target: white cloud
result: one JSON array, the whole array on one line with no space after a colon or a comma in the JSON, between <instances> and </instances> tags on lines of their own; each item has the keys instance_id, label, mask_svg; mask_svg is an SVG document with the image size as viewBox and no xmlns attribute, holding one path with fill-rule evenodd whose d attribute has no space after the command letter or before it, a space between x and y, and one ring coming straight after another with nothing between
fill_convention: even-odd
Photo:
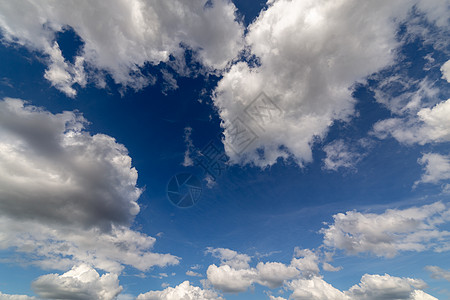
<instances>
[{"instance_id":1,"label":"white cloud","mask_svg":"<svg viewBox=\"0 0 450 300\"><path fill-rule=\"evenodd\" d=\"M155 242L153 238L132 230L128 226L139 211L137 200L142 192L136 185L138 173L131 165L131 160L125 147L109 136L101 134L92 135L85 130L86 120L79 114L72 112L53 114L43 109L32 106L19 99L6 98L0 101L0 221L2 231L0 235L0 249L12 248L24 255L28 255L30 260L41 267L66 269L76 264L85 262L104 270L117 272L121 270L123 264L130 265L142 270L146 270L155 265L161 266L178 263L178 258L168 254L157 254L150 251Z\"/></svg>"},{"instance_id":2,"label":"white cloud","mask_svg":"<svg viewBox=\"0 0 450 300\"><path fill-rule=\"evenodd\" d=\"M337 120L348 121L354 113L355 101L352 97L352 86L374 72L379 71L394 62L395 55L393 50L397 48L396 34L399 23L407 19L408 12L417 1L388 1L364 2L351 0L341 1L295 1L279 0L269 2L269 7L249 26L246 41L252 53L259 59L260 65L251 68L245 61L233 65L218 84L214 101L219 110L225 130L226 150L232 161L243 163L254 163L261 166L272 165L279 157L285 158L291 154L301 164L312 160L311 148L317 139L323 138L332 124ZM242 111L261 91L265 92L280 109L282 113L271 115L260 106L260 112L266 115L264 124L254 118L249 117ZM243 152L235 153L232 149L237 149L244 139L235 137L236 121L237 116L258 136ZM264 155L257 151L258 148L264 149Z\"/></svg>"},{"instance_id":3,"label":"white cloud","mask_svg":"<svg viewBox=\"0 0 450 300\"><path fill-rule=\"evenodd\" d=\"M380 121L375 124L373 128L373 134L382 139L391 136L401 143L410 144L417 143L421 145L434 142L446 142L450 141L450 118L448 117L450 114L450 99L437 104L431 108L423 108L418 111L416 116L404 118L392 118Z\"/></svg>"},{"instance_id":4,"label":"white cloud","mask_svg":"<svg viewBox=\"0 0 450 300\"><path fill-rule=\"evenodd\" d=\"M435 153L426 153L417 161L422 165L424 165L425 174L423 174L420 180L415 183L416 186L419 183L437 183L441 181L450 179L450 155L443 155Z\"/></svg>"},{"instance_id":5,"label":"white cloud","mask_svg":"<svg viewBox=\"0 0 450 300\"><path fill-rule=\"evenodd\" d=\"M358 163L362 156L358 153L349 149L348 145L342 140L336 140L331 143L327 144L323 149L326 153L326 157L324 160L324 168L327 170L331 170L336 171L340 168L347 168L354 169L356 164Z\"/></svg>"},{"instance_id":6,"label":"white cloud","mask_svg":"<svg viewBox=\"0 0 450 300\"><path fill-rule=\"evenodd\" d=\"M443 269L437 266L426 266L425 269L430 272L431 272L431 274L430 276L435 279L444 279L450 282L450 271L443 270Z\"/></svg>"},{"instance_id":7,"label":"white cloud","mask_svg":"<svg viewBox=\"0 0 450 300\"><path fill-rule=\"evenodd\" d=\"M39 296L45 299L86 299L113 300L122 291L122 287L119 284L118 275L109 273L100 276L96 270L86 265L80 265L74 267L69 271L61 275L55 274L50 274L41 276L32 283L32 287Z\"/></svg>"},{"instance_id":8,"label":"white cloud","mask_svg":"<svg viewBox=\"0 0 450 300\"><path fill-rule=\"evenodd\" d=\"M309 279L299 279L291 282L286 286L293 291L289 299L297 300L374 300L385 299L408 300L436 300L436 298L423 292L422 289L426 288L426 284L422 280L394 277L387 274L383 275L373 275L365 274L361 279L360 283L352 287L347 291L341 291L335 288L320 277L316 276Z\"/></svg>"},{"instance_id":9,"label":"white cloud","mask_svg":"<svg viewBox=\"0 0 450 300\"><path fill-rule=\"evenodd\" d=\"M206 253L212 254L212 256L213 256L220 259L221 261L221 265L227 265L234 268L235 269L244 269L249 268L249 262L251 261L251 257L245 254L241 254L233 250L224 248L213 248L209 247L208 249L207 247Z\"/></svg>"},{"instance_id":10,"label":"white cloud","mask_svg":"<svg viewBox=\"0 0 450 300\"><path fill-rule=\"evenodd\" d=\"M202 288L190 285L189 281L185 281L174 288L168 287L162 291L151 291L144 294L140 294L137 298L137 300L224 300L219 296L214 291L201 289Z\"/></svg>"},{"instance_id":11,"label":"white cloud","mask_svg":"<svg viewBox=\"0 0 450 300\"><path fill-rule=\"evenodd\" d=\"M320 230L324 235L324 245L330 247L344 250L350 254L355 254L363 252L369 252L378 256L393 257L400 251L423 251L428 249L432 249L436 251L443 251L448 247L450 236L450 232L438 229L440 224L450 221L450 212L447 206L440 202L419 207L414 207L402 210L396 209L389 209L380 214L370 213L362 213L355 211L349 211L345 213L340 213L333 216L334 222L326 228Z\"/></svg>"},{"instance_id":12,"label":"white cloud","mask_svg":"<svg viewBox=\"0 0 450 300\"><path fill-rule=\"evenodd\" d=\"M309 249L305 249L295 248L294 253L294 257L291 262L291 266L293 266L298 269L302 271L302 276L309 277L318 274L320 270L318 265L319 261L318 255Z\"/></svg>"},{"instance_id":13,"label":"white cloud","mask_svg":"<svg viewBox=\"0 0 450 300\"><path fill-rule=\"evenodd\" d=\"M445 80L450 83L450 60L447 61L447 62L443 64L441 68L442 76Z\"/></svg>"},{"instance_id":14,"label":"white cloud","mask_svg":"<svg viewBox=\"0 0 450 300\"><path fill-rule=\"evenodd\" d=\"M36 300L36 298L35 297L31 297L26 295L17 295L5 294L1 292L0 293L0 300Z\"/></svg>"},{"instance_id":15,"label":"white cloud","mask_svg":"<svg viewBox=\"0 0 450 300\"><path fill-rule=\"evenodd\" d=\"M227 265L217 266L214 264L208 267L207 272L207 276L208 280L215 288L219 289L224 292L229 293L243 292L247 290L254 282L257 276L257 272L253 269L235 269Z\"/></svg>"},{"instance_id":16,"label":"white cloud","mask_svg":"<svg viewBox=\"0 0 450 300\"><path fill-rule=\"evenodd\" d=\"M297 277L300 273L297 266L286 266L285 264L277 262L271 262L263 263L261 262L257 264L256 269L258 275L256 281L260 284L272 288L280 287L284 281Z\"/></svg>"},{"instance_id":17,"label":"white cloud","mask_svg":"<svg viewBox=\"0 0 450 300\"><path fill-rule=\"evenodd\" d=\"M195 165L191 156L195 150L192 139L191 140L192 128L190 127L185 127L184 130L184 138L186 146L185 154L184 155L184 159L182 165L186 167L191 166Z\"/></svg>"},{"instance_id":18,"label":"white cloud","mask_svg":"<svg viewBox=\"0 0 450 300\"><path fill-rule=\"evenodd\" d=\"M188 276L197 277L203 277L203 275L199 273L195 272L191 270L187 270L189 271L186 271L186 275Z\"/></svg>"},{"instance_id":19,"label":"white cloud","mask_svg":"<svg viewBox=\"0 0 450 300\"><path fill-rule=\"evenodd\" d=\"M147 63L156 65L161 62L168 61L170 55L184 59L182 44L196 51L195 58L205 65L206 69L220 69L225 67L229 61L235 57L242 47L243 26L235 20L236 9L231 1L221 0L214 0L207 7L204 0L176 1L149 1L134 0L125 2L116 0L110 3L69 1L64 2L42 1L38 4L27 1L1 2L0 7L0 26L6 43L16 43L49 55L49 68L46 73L46 77L56 87L72 98L76 92L72 85L85 75L82 68L83 62L90 68L109 72L116 83L132 88L139 89L149 84L153 79L139 70ZM67 26L72 27L85 43L79 54L80 64L73 66L62 60L60 55L55 56L58 47L54 43L56 32L61 31ZM97 73L94 77L101 75Z\"/></svg>"}]
</instances>

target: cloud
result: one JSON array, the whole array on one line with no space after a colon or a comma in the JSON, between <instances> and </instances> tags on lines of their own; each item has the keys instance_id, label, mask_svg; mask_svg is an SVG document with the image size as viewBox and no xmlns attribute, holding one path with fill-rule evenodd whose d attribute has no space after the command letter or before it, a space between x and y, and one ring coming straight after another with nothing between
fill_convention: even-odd
<instances>
[{"instance_id":1,"label":"cloud","mask_svg":"<svg viewBox=\"0 0 450 300\"><path fill-rule=\"evenodd\" d=\"M360 283L352 287L347 291L341 291L335 288L320 277L315 276L309 279L300 279L292 281L288 284L288 288L293 291L289 299L298 300L374 300L385 299L408 300L436 300L436 298L423 292L422 289L426 288L426 284L422 280L394 277L387 274L383 275L374 275L364 274Z\"/></svg>"},{"instance_id":2,"label":"cloud","mask_svg":"<svg viewBox=\"0 0 450 300\"><path fill-rule=\"evenodd\" d=\"M184 160L182 164L182 165L186 167L195 165L194 164L192 157L193 151L195 151L195 147L194 147L192 139L191 140L192 128L190 127L185 127L184 130L184 138L186 146L186 150L184 156Z\"/></svg>"},{"instance_id":3,"label":"cloud","mask_svg":"<svg viewBox=\"0 0 450 300\"><path fill-rule=\"evenodd\" d=\"M373 3L350 0L340 1L295 1L280 0L268 2L268 6L248 28L246 40L250 53L257 57L256 67L243 61L234 64L219 82L215 92L214 102L218 109L223 122L226 150L232 161L236 163L253 163L260 166L273 165L278 158L293 157L300 165L312 161L312 148L315 142L325 137L331 125L337 121L347 121L355 114L354 107L356 100L352 98L352 88L356 82L364 81L367 76L394 63L395 57L395 50L399 45L396 35L399 24L408 19L408 13L417 1L379 1ZM268 95L272 103L252 102L262 90ZM244 142L254 138L253 142L248 144L244 150L238 152ZM259 115L245 114L257 110ZM436 21L437 15L429 18ZM238 137L235 132L242 132ZM275 104L280 110L274 109ZM427 9L425 13L432 12Z\"/></svg>"},{"instance_id":4,"label":"cloud","mask_svg":"<svg viewBox=\"0 0 450 300\"><path fill-rule=\"evenodd\" d=\"M0 293L0 300L36 300L36 298L35 297L31 297L24 295L17 295L5 294L1 292Z\"/></svg>"},{"instance_id":5,"label":"cloud","mask_svg":"<svg viewBox=\"0 0 450 300\"><path fill-rule=\"evenodd\" d=\"M6 98L0 101L0 175L0 214L5 214L20 219L33 219L49 223L59 223L90 227L95 226L107 228L111 222L118 224L128 224L139 211L137 201L142 191L136 185L138 173L131 165L131 160L124 146L116 142L114 138L101 134L92 135L84 129L87 122L80 114L72 112L53 114L40 108L34 107L19 99Z\"/></svg>"},{"instance_id":6,"label":"cloud","mask_svg":"<svg viewBox=\"0 0 450 300\"><path fill-rule=\"evenodd\" d=\"M371 148L373 142L368 139L361 139L354 143L347 142L341 139L338 139L324 146L323 150L327 154L323 161L324 165L323 167L325 170L338 171L338 169L345 168L353 170L356 170L356 166L367 154L368 148Z\"/></svg>"},{"instance_id":7,"label":"cloud","mask_svg":"<svg viewBox=\"0 0 450 300\"><path fill-rule=\"evenodd\" d=\"M80 265L74 267L69 271L61 275L55 274L50 274L41 276L32 283L32 287L39 296L46 299L90 299L109 300L113 299L122 291L122 287L119 285L118 276L115 274L107 273L101 276L97 272L96 270L86 265Z\"/></svg>"},{"instance_id":8,"label":"cloud","mask_svg":"<svg viewBox=\"0 0 450 300\"><path fill-rule=\"evenodd\" d=\"M186 275L188 276L197 277L203 277L203 275L199 273L195 272L191 270L187 270L189 271L186 271Z\"/></svg>"},{"instance_id":9,"label":"cloud","mask_svg":"<svg viewBox=\"0 0 450 300\"><path fill-rule=\"evenodd\" d=\"M215 253L225 254L226 257L231 257L231 263L223 259L223 255L215 256L221 258L222 262L222 266L210 265L207 270L207 274L208 282L212 284L215 288L227 293L231 293L244 292L255 283L272 288L280 287L285 281L299 276L301 274L300 267L305 274L309 274L311 268L315 270L310 261L315 259L311 251L307 250L303 251L296 249L297 256L305 256L304 261L301 259L293 259L291 265L287 265L277 262L259 262L254 268L249 266L250 260L246 261L246 264L233 262L232 260L236 257L244 255L229 249L219 248L221 250Z\"/></svg>"},{"instance_id":10,"label":"cloud","mask_svg":"<svg viewBox=\"0 0 450 300\"><path fill-rule=\"evenodd\" d=\"M392 118L380 121L377 122L373 127L373 134L379 138L384 139L391 136L401 143L410 144L417 143L421 145L434 142L446 142L450 141L450 120L448 116L450 113L450 99L437 103L434 107L428 108L423 108L418 111L415 116L404 118Z\"/></svg>"},{"instance_id":11,"label":"cloud","mask_svg":"<svg viewBox=\"0 0 450 300\"><path fill-rule=\"evenodd\" d=\"M152 82L152 76L143 73L142 68L148 63L155 65L169 60L170 55L176 58L184 59L184 47L194 50L194 58L203 64L207 70L222 69L236 56L242 47L243 26L236 20L236 8L231 1L221 0L212 0L208 6L203 0L177 1L161 1L151 2L136 0L124 2L116 0L107 4L70 1L63 3L55 3L51 1L42 1L37 5L28 1L17 1L0 4L0 26L3 36L3 42L7 44L18 44L47 55L49 67L45 77L57 88L71 97L77 93L72 84L79 83L82 87L86 82L78 80L91 73L83 71L83 66L95 72L90 80L97 80L103 71L109 72L115 83L136 89L141 89ZM79 36L84 43L73 65L62 59L58 46L55 42L55 34L68 27L72 28Z\"/></svg>"},{"instance_id":12,"label":"cloud","mask_svg":"<svg viewBox=\"0 0 450 300\"><path fill-rule=\"evenodd\" d=\"M416 186L419 183L437 183L441 181L450 179L450 155L443 155L435 153L426 153L417 161L422 165L424 165L425 174L423 174L420 180L415 183Z\"/></svg>"},{"instance_id":13,"label":"cloud","mask_svg":"<svg viewBox=\"0 0 450 300\"><path fill-rule=\"evenodd\" d=\"M450 282L450 271L443 270L443 269L437 266L427 266L424 268L432 274L430 276L435 279L444 279Z\"/></svg>"},{"instance_id":14,"label":"cloud","mask_svg":"<svg viewBox=\"0 0 450 300\"><path fill-rule=\"evenodd\" d=\"M450 60L447 61L447 62L442 65L441 70L442 74L442 78L446 80L446 81L450 83Z\"/></svg>"},{"instance_id":15,"label":"cloud","mask_svg":"<svg viewBox=\"0 0 450 300\"><path fill-rule=\"evenodd\" d=\"M378 256L391 257L395 256L400 251L422 251L430 249L437 251L443 251L449 247L450 232L439 229L439 225L450 221L450 213L448 207L444 204L440 202L419 207L414 207L402 210L398 209L389 209L380 214L370 213L362 213L355 211L349 211L345 213L340 213L333 216L334 222L320 231L324 234L324 245L330 247L344 250L349 254L355 254L367 252L372 253Z\"/></svg>"},{"instance_id":16,"label":"cloud","mask_svg":"<svg viewBox=\"0 0 450 300\"><path fill-rule=\"evenodd\" d=\"M45 268L56 268L65 269L79 263L85 262L104 270L118 272L124 263L145 271L153 265L163 266L178 263L178 258L169 254L157 254L150 251L155 242L154 238L130 229L129 225L139 210L137 201L142 191L136 185L138 173L132 166L126 148L109 136L101 134L91 135L85 128L87 122L80 113L66 111L58 114L53 114L43 109L30 105L19 99L6 98L0 101L0 221L2 231L0 238L0 249L12 248L29 257L30 261Z\"/></svg>"},{"instance_id":17,"label":"cloud","mask_svg":"<svg viewBox=\"0 0 450 300\"><path fill-rule=\"evenodd\" d=\"M140 294L137 298L137 300L173 300L177 299L190 300L224 300L219 296L214 291L201 289L200 287L192 286L189 281L185 281L174 288L168 286L165 290L159 291L151 291L144 294Z\"/></svg>"},{"instance_id":18,"label":"cloud","mask_svg":"<svg viewBox=\"0 0 450 300\"><path fill-rule=\"evenodd\" d=\"M221 261L221 265L227 265L236 269L244 269L249 268L249 262L251 261L251 257L245 254L241 254L233 250L224 248L216 248L208 247L206 251L207 254L212 254L212 256L220 259Z\"/></svg>"}]
</instances>

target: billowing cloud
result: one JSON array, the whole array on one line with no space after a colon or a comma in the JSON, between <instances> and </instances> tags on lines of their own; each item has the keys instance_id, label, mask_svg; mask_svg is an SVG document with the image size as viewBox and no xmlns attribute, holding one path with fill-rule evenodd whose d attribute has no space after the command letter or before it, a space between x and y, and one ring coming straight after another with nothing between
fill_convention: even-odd
<instances>
[{"instance_id":1,"label":"billowing cloud","mask_svg":"<svg viewBox=\"0 0 450 300\"><path fill-rule=\"evenodd\" d=\"M383 275L373 275L365 274L361 279L360 283L352 287L347 291L340 291L325 281L320 277L313 277L309 279L300 279L292 281L288 284L288 288L293 291L289 299L298 300L374 300L385 299L408 300L435 300L438 299L422 291L422 289L426 288L426 284L421 280L409 278L404 278L394 277L387 274Z\"/></svg>"},{"instance_id":2,"label":"billowing cloud","mask_svg":"<svg viewBox=\"0 0 450 300\"><path fill-rule=\"evenodd\" d=\"M225 149L233 162L254 163L261 166L271 165L279 158L291 156L300 164L312 161L312 147L316 140L324 137L334 122L349 120L354 113L355 100L352 96L352 87L356 82L365 80L368 75L381 70L394 62L395 50L399 44L396 38L398 25L407 19L408 13L417 1L388 1L364 2L351 0L341 1L295 1L280 0L269 2L268 8L249 26L246 41L252 55L256 56L256 66L243 62L233 65L218 84L214 100L223 121L225 140ZM433 14L426 3L421 2L418 8L427 13L430 21L440 20L443 13ZM270 101L256 98L262 91L266 93Z\"/></svg>"},{"instance_id":3,"label":"billowing cloud","mask_svg":"<svg viewBox=\"0 0 450 300\"><path fill-rule=\"evenodd\" d=\"M242 269L249 268L249 262L251 261L251 257L248 255L239 253L233 250L224 248L213 248L209 247L208 249L207 247L206 253L212 254L212 256L213 256L220 259L222 265L227 265L234 268L235 269Z\"/></svg>"},{"instance_id":4,"label":"billowing cloud","mask_svg":"<svg viewBox=\"0 0 450 300\"><path fill-rule=\"evenodd\" d=\"M122 291L122 287L119 285L118 276L114 274L107 273L100 276L95 269L93 269L87 265L80 265L74 267L69 271L61 275L55 274L50 274L41 276L32 283L32 287L39 296L45 299L70 299L77 300L86 299L113 300Z\"/></svg>"},{"instance_id":5,"label":"billowing cloud","mask_svg":"<svg viewBox=\"0 0 450 300\"><path fill-rule=\"evenodd\" d=\"M439 225L450 221L450 217L449 208L444 203L436 202L436 203L419 207L414 207L402 210L398 209L389 209L380 214L370 213L362 213L355 211L349 211L345 213L340 213L333 216L334 222L320 231L324 234L324 245L330 247L344 250L350 254L354 254L366 252L372 253L378 256L393 257L400 251L423 251L428 249L432 249L436 251L443 251L449 248L450 232L439 229Z\"/></svg>"},{"instance_id":6,"label":"billowing cloud","mask_svg":"<svg viewBox=\"0 0 450 300\"><path fill-rule=\"evenodd\" d=\"M51 1L43 1L38 4L25 0L10 2L1 2L0 7L0 28L6 43L17 43L30 49L39 51L47 55L49 67L45 76L55 87L72 97L77 93L73 86L76 82L82 86L86 83L85 77L89 72L84 71L84 66L97 72L92 81L104 71L111 75L115 82L124 86L139 89L149 84L152 80L151 76L142 73L141 69L147 63L155 65L169 60L170 55L184 59L183 45L195 51L195 58L203 64L206 69L220 69L225 67L229 61L235 57L242 47L243 26L236 20L236 9L231 1L221 0L205 1L201 0L179 1L154 1L150 2L137 0L123 2L118 0L110 3L69 1L63 3ZM65 30L66 26L72 28L80 37L84 44L78 53L74 64L61 57L58 46L55 42L55 33Z\"/></svg>"},{"instance_id":7,"label":"billowing cloud","mask_svg":"<svg viewBox=\"0 0 450 300\"><path fill-rule=\"evenodd\" d=\"M137 298L137 300L176 300L180 299L187 300L222 300L224 299L212 290L202 289L200 287L192 286L189 281L185 281L174 288L168 286L165 290L159 291L150 291L144 294L140 294Z\"/></svg>"},{"instance_id":8,"label":"billowing cloud","mask_svg":"<svg viewBox=\"0 0 450 300\"><path fill-rule=\"evenodd\" d=\"M122 268L122 264L134 266L144 271L154 265L163 266L177 263L179 259L169 254L157 254L150 251L155 242L154 238L130 229L129 225L139 210L137 201L142 191L136 185L138 175L124 146L116 142L114 138L101 134L91 135L85 128L87 122L80 113L68 112L53 114L43 109L28 104L22 100L7 98L0 101L0 220L2 231L0 238L0 249L12 248L28 256L42 267L66 269L76 264L85 262L101 269L117 272Z\"/></svg>"}]
</instances>

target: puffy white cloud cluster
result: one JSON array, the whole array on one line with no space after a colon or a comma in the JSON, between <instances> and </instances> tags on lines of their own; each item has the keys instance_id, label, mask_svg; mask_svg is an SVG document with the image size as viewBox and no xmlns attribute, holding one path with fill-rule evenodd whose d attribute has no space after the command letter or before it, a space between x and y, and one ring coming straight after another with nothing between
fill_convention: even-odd
<instances>
[{"instance_id":1,"label":"puffy white cloud cluster","mask_svg":"<svg viewBox=\"0 0 450 300\"><path fill-rule=\"evenodd\" d=\"M436 153L424 153L418 161L421 165L424 165L425 172L422 176L420 180L415 183L416 185L419 183L438 183L441 181L450 179L450 155L443 155Z\"/></svg>"},{"instance_id":2,"label":"puffy white cloud cluster","mask_svg":"<svg viewBox=\"0 0 450 300\"><path fill-rule=\"evenodd\" d=\"M227 153L234 162L251 163L262 166L270 165L276 162L277 158L285 158L292 155L299 164L312 161L311 149L316 140L324 137L332 124L339 120L348 121L354 113L355 99L352 98L352 87L356 82L365 80L367 76L388 66L394 62L395 50L399 45L395 37L400 23L407 20L408 13L416 3L417 8L426 15L429 20L446 26L444 11L447 7L445 3L418 1L385 1L369 2L349 0L341 1L269 1L269 7L249 26L246 41L251 53L258 58L258 64L254 67L243 61L233 65L218 84L214 101L219 110L223 123ZM265 92L283 112L276 115L261 104L259 108L259 118L252 118L242 112L261 91ZM247 147L243 153L234 151L243 141L245 137L236 137L236 132L245 130L237 125L236 118L240 118L246 126L256 133L257 139ZM441 12L437 13L430 8L441 7Z\"/></svg>"},{"instance_id":3,"label":"puffy white cloud cluster","mask_svg":"<svg viewBox=\"0 0 450 300\"><path fill-rule=\"evenodd\" d=\"M346 291L341 291L335 288L320 277L314 277L310 279L301 279L290 282L288 286L293 292L289 299L302 300L371 300L385 299L408 300L435 300L438 299L422 291L422 289L426 288L426 284L421 280L409 278L404 278L394 277L387 274L383 275L374 275L364 274L359 284L355 285Z\"/></svg>"},{"instance_id":4,"label":"puffy white cloud cluster","mask_svg":"<svg viewBox=\"0 0 450 300\"><path fill-rule=\"evenodd\" d=\"M439 226L450 221L450 211L447 205L441 202L436 203L419 207L413 207L401 210L399 209L389 209L380 214L370 213L363 213L355 211L349 211L345 213L340 213L333 216L334 222L320 231L324 234L324 245L330 247L344 250L350 254L354 254L366 252L372 253L378 256L393 257L400 251L423 251L428 249L432 249L439 252L450 249L450 232L440 229Z\"/></svg>"},{"instance_id":5,"label":"puffy white cloud cluster","mask_svg":"<svg viewBox=\"0 0 450 300\"><path fill-rule=\"evenodd\" d=\"M121 270L123 264L146 270L155 265L161 266L178 263L178 258L169 254L157 254L150 251L156 239L128 228L130 223L139 211L137 201L142 191L136 186L138 175L124 146L116 142L114 138L101 134L91 135L85 128L87 121L79 114L72 112L53 114L40 108L28 104L22 100L7 98L0 101L0 201L0 249L12 248L19 252L30 256L39 266L66 269L83 262L104 270L117 272Z\"/></svg>"},{"instance_id":6,"label":"puffy white cloud cluster","mask_svg":"<svg viewBox=\"0 0 450 300\"><path fill-rule=\"evenodd\" d=\"M120 286L117 274L106 273L101 276L98 274L96 270L87 265L81 264L83 265L76 266L67 272L61 275L55 274L50 274L41 276L32 283L32 287L38 295L44 299L89 299L110 300L115 299L118 294L122 291L122 287Z\"/></svg>"},{"instance_id":7,"label":"puffy white cloud cluster","mask_svg":"<svg viewBox=\"0 0 450 300\"><path fill-rule=\"evenodd\" d=\"M152 81L152 77L142 73L141 69L146 63L155 64L168 61L170 55L183 58L184 52L182 45L196 51L196 57L206 68L211 70L224 68L238 53L242 47L243 26L236 20L236 9L231 1L221 0L213 0L206 5L204 0L176 1L144 1L140 0L124 1L117 0L107 3L82 1L42 1L38 4L27 0L0 3L0 28L5 42L22 44L30 49L42 52L48 56L48 67L45 76L54 86L72 98L76 93L74 83L85 86L87 74L85 67L94 71L92 79L98 78L104 70L108 72L116 83L137 89L144 87ZM64 30L69 25L80 37L84 43L73 64L62 57L58 45L55 41L55 34Z\"/></svg>"},{"instance_id":8,"label":"puffy white cloud cluster","mask_svg":"<svg viewBox=\"0 0 450 300\"><path fill-rule=\"evenodd\" d=\"M150 291L144 294L140 294L137 298L137 300L224 300L217 293L211 290L205 289L201 289L200 287L192 286L189 281L185 281L174 288L172 287L168 287L164 290L160 291Z\"/></svg>"}]
</instances>

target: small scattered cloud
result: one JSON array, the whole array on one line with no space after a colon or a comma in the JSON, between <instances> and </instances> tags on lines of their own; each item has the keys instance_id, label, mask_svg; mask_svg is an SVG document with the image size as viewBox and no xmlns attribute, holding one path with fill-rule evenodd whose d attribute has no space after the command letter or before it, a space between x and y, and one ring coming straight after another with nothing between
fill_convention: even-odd
<instances>
[{"instance_id":1,"label":"small scattered cloud","mask_svg":"<svg viewBox=\"0 0 450 300\"><path fill-rule=\"evenodd\" d=\"M450 282L450 271L445 270L437 266L427 266L424 268L432 274L430 276L435 279L442 279L446 280Z\"/></svg>"},{"instance_id":2,"label":"small scattered cloud","mask_svg":"<svg viewBox=\"0 0 450 300\"><path fill-rule=\"evenodd\" d=\"M192 286L189 281L185 281L174 288L168 287L161 291L150 291L146 293L140 295L135 299L140 300L172 300L176 299L197 300L225 300L215 292L211 290L205 289L201 289L200 287Z\"/></svg>"}]
</instances>

